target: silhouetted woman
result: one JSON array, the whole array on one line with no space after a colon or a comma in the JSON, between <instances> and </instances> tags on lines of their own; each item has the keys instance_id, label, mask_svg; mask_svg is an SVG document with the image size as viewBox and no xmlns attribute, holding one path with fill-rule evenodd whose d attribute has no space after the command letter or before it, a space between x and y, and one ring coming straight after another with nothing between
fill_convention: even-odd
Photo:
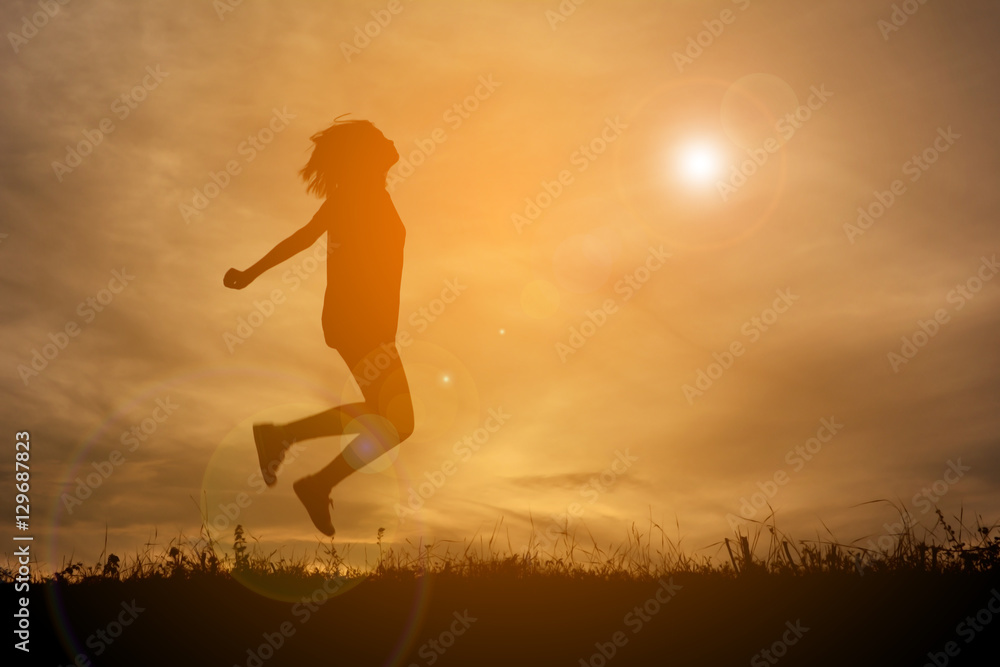
<instances>
[{"instance_id":1,"label":"silhouetted woman","mask_svg":"<svg viewBox=\"0 0 1000 667\"><path fill-rule=\"evenodd\" d=\"M393 144L368 121L338 121L312 138L314 145L310 160L300 172L309 192L326 199L310 222L281 242L245 272L230 268L223 279L226 287L243 289L265 271L310 247L323 233L327 233L328 282L322 317L326 344L340 352L362 390L364 402L343 405L288 424L255 424L253 430L260 466L266 484L271 485L288 446L298 440L353 433L359 434L331 463L317 473L295 481L292 487L319 531L333 536L331 490L344 478L409 437L413 430L413 413L408 384L395 346L405 230L384 185L388 170L400 158Z\"/></svg>"}]
</instances>

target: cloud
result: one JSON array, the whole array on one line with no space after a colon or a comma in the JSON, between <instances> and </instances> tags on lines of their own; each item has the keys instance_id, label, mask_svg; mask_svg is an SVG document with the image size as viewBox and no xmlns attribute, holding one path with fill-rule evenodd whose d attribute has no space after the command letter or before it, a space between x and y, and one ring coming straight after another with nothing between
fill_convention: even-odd
<instances>
[{"instance_id":1,"label":"cloud","mask_svg":"<svg viewBox=\"0 0 1000 667\"><path fill-rule=\"evenodd\" d=\"M998 461L987 451L996 434L998 282L985 281L960 309L953 295L1000 246L990 188L996 128L979 82L992 71L997 45L971 8L927 6L886 44L875 25L883 10L859 0L825 8L784 3L750 8L680 76L671 57L710 17L698 3L638 2L583 6L552 31L541 4L478 3L449 11L413 3L348 63L341 48L371 16L364 2L284 7L244 3L220 20L210 3L69 4L19 50L3 52L0 151L0 256L3 422L32 432L36 505L54 520L64 549L99 554L92 534L105 522L122 541L144 539L151 525L196 531L200 520L191 502L223 449L232 468L248 476L255 466L248 424L257 419L291 419L358 396L343 362L324 345L319 325L325 279L321 269L293 288L282 267L240 293L220 285L227 268L246 266L311 218L318 206L297 178L313 133L344 112L374 120L408 157L440 127L446 135L391 195L408 229L400 321L419 341L402 352L427 421L399 455L410 478L438 468L494 405L513 416L422 510L437 534L465 536L472 526L502 514L524 530L529 499L538 516L557 513L625 447L640 459L587 513L586 525L602 536L617 536L624 520L674 511L707 543L739 503L788 465L785 455L814 435L821 419L834 416L846 426L773 500L795 529L812 531L818 519L862 530L879 523L851 505L895 493L908 499L958 456L974 467L943 503L975 502L981 514L995 510ZM745 151L727 138L720 109L728 84L756 72L779 78L801 103L811 86L825 85L834 95L744 187L734 206L697 198L672 182L666 164L672 143L696 131L714 135L741 159ZM167 394L182 406L71 518L59 517L60 497L81 473L123 447L119 438ZM358 475L346 482L337 509L342 534L370 540L400 495L374 476ZM308 543L313 534L293 498L282 490L255 501L249 529ZM593 258L564 256L569 238L588 234L601 239L602 274L589 291L567 288L562 262L593 268ZM222 336L279 289L286 302L231 353ZM907 188L853 244L843 228L899 179ZM510 220L565 170L574 178L520 235ZM421 333L408 320L455 278L469 287ZM610 299L619 309L563 362L555 348ZM941 308L951 317L908 362L894 369L889 358ZM628 297L615 284L642 268L650 246L664 245L674 256ZM914 181L903 169L949 126L962 136ZM736 342L745 350L691 403L682 391ZM571 159L619 115L629 128L586 166ZM550 314L537 318L522 307L526 284L548 282L558 295ZM189 222L180 211L235 159L241 168ZM276 107L295 116L252 157L240 147L267 127ZM16 31L35 4L13 1L0 10L0 24ZM772 323L767 312L781 289L800 298ZM340 442L317 442L309 466L324 466ZM52 168L72 151L89 153L67 174ZM502 83L467 109L483 76ZM107 301L114 270L136 277ZM446 391L434 383L445 372L464 379ZM18 367L46 366L25 383ZM80 330L60 347L68 323ZM97 141L104 118L115 125Z\"/></svg>"}]
</instances>

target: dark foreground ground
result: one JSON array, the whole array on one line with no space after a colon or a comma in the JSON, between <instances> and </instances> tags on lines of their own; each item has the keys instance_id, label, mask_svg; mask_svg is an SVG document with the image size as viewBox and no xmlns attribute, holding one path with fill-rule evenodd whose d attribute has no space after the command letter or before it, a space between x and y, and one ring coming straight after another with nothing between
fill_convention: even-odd
<instances>
[{"instance_id":1,"label":"dark foreground ground","mask_svg":"<svg viewBox=\"0 0 1000 667\"><path fill-rule=\"evenodd\" d=\"M462 578L436 575L424 582L369 580L344 593L310 606L270 600L229 579L219 577L38 585L32 587L31 657L15 652L16 664L57 666L72 665L204 665L258 667L310 665L520 666L719 665L891 666L1000 665L1000 576L927 574L779 576L737 579L687 574L656 582L615 582L561 578ZM3 595L12 609L14 592L7 584Z\"/></svg>"}]
</instances>

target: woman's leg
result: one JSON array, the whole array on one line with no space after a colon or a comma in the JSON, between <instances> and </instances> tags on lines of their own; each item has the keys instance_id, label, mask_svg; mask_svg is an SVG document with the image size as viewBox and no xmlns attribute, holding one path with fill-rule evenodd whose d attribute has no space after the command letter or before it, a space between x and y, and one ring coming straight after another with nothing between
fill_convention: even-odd
<instances>
[{"instance_id":1,"label":"woman's leg","mask_svg":"<svg viewBox=\"0 0 1000 667\"><path fill-rule=\"evenodd\" d=\"M353 364L352 369L365 397L365 402L343 406L335 416L331 410L300 421L308 428L313 427L311 420L316 420L315 427L328 423L332 426L339 422L343 433L354 433L358 434L333 461L313 477L329 491L352 473L376 459L409 437L414 429L413 410L408 382L397 352L393 346L389 365L380 371L374 379L368 379L361 372L363 361Z\"/></svg>"},{"instance_id":2,"label":"woman's leg","mask_svg":"<svg viewBox=\"0 0 1000 667\"><path fill-rule=\"evenodd\" d=\"M350 475L388 451L410 436L414 428L413 411L408 383L395 346L390 349L382 348L391 360L387 366L379 370L375 378L370 377L372 365L368 365L369 373L363 373L364 358L358 361L347 360L365 398L365 402L340 406L286 425L283 430L295 439L352 433L358 434L331 463L315 474L296 481L292 486L317 528L328 535L334 534L328 508L330 493L334 487Z\"/></svg>"},{"instance_id":3,"label":"woman's leg","mask_svg":"<svg viewBox=\"0 0 1000 667\"><path fill-rule=\"evenodd\" d=\"M363 418L371 410L366 401L339 406L285 425L266 423L254 424L253 431L260 466L265 483L271 487L277 482L276 473L284 458L289 447L296 442L320 437L342 435L349 432L352 426L356 426L359 419Z\"/></svg>"},{"instance_id":4,"label":"woman's leg","mask_svg":"<svg viewBox=\"0 0 1000 667\"><path fill-rule=\"evenodd\" d=\"M289 443L321 437L342 435L347 432L350 425L360 417L370 412L370 407L367 402L358 402L335 407L317 414L286 424L280 428Z\"/></svg>"}]
</instances>

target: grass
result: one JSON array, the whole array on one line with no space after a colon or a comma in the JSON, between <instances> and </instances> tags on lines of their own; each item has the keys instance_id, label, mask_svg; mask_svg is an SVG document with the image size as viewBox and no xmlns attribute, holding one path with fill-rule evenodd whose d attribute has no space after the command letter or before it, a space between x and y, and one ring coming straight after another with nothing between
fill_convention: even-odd
<instances>
[{"instance_id":1,"label":"grass","mask_svg":"<svg viewBox=\"0 0 1000 667\"><path fill-rule=\"evenodd\" d=\"M527 548L515 550L502 516L489 532L458 542L385 544L381 528L361 559L348 558L352 547L320 542L313 554L290 558L264 548L242 525L235 528L231 544L221 545L203 528L196 538L181 536L159 545L156 536L132 554L102 554L92 566L69 558L56 572L36 575L31 594L33 611L44 604L57 623L35 628L38 649L55 664L84 664L82 655L96 665L179 664L260 667L312 664L431 666L436 665L695 665L770 664L759 651L774 649L791 622L810 628L796 645L784 647L786 665L922 665L952 642L961 650L944 665L986 665L1000 646L1000 612L991 626L982 615L993 593L1000 601L1000 528L938 511L931 529L908 524L902 509L893 505L901 518L899 534L881 537L884 548L871 548L871 542L840 543L832 537L796 541L781 531L771 515L691 556L650 517L642 528L633 523L619 544L600 546L583 525L565 526L550 544L530 535ZM99 641L129 601L145 610L113 644ZM447 637L462 612L477 618L465 636ZM967 644L957 624L974 616L982 626ZM668 583L680 590L666 603L653 596ZM351 584L329 596L321 591L333 580ZM0 569L4 587L12 585L14 564ZM34 611L36 625L47 615Z\"/></svg>"},{"instance_id":2,"label":"grass","mask_svg":"<svg viewBox=\"0 0 1000 667\"><path fill-rule=\"evenodd\" d=\"M195 540L180 535L164 545L156 545L155 538L124 558L112 553L89 566L70 558L53 574L35 574L35 583L54 582L68 584L106 580L133 581L154 578L180 579L192 577L337 577L393 580L433 575L512 578L556 577L646 581L673 574L737 577L772 575L919 573L975 573L1000 571L1000 529L996 523L987 526L979 517L968 527L962 514L949 520L937 509L937 522L930 530L907 524L905 512L893 505L901 519L901 532L890 536L891 548L873 549L856 542L843 545L832 538L796 541L778 529L774 513L760 521L748 521L753 530L741 531L714 544L718 560L709 555L689 555L651 517L644 531L632 523L622 543L601 548L584 526L571 530L565 525L550 548L541 548L532 532L526 550L515 552L502 516L487 539L479 534L459 545L451 541L395 545L383 544L385 529L379 528L374 539L378 558L365 567L351 566L332 540L318 545L312 557L285 558L277 551L264 553L257 540L240 525L235 527L231 549L223 549L204 527ZM0 582L13 582L15 566L9 559L6 567L0 567ZM586 544L582 544L580 532L586 532Z\"/></svg>"}]
</instances>

